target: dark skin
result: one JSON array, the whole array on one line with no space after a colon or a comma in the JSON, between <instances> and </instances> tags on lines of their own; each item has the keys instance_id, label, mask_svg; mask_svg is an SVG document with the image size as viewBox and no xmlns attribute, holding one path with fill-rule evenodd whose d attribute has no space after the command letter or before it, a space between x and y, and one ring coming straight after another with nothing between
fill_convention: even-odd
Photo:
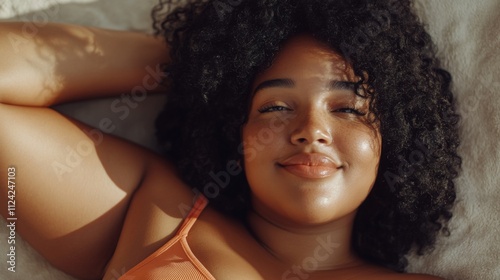
<instances>
[{"instance_id":1,"label":"dark skin","mask_svg":"<svg viewBox=\"0 0 500 280\"><path fill-rule=\"evenodd\" d=\"M174 235L183 219L178 206L192 204L193 194L188 186L180 180L173 166L157 155L126 141L108 135L96 140L89 127L58 113L47 107L59 103L103 96L114 96L130 89L130 84L141 84L145 76L143 69L159 62L168 62L167 49L163 42L144 35L59 25L48 25L39 35L39 44L46 44L46 53L54 52L54 60L41 60L38 50L41 46L23 45L23 56L13 54L8 42L2 41L2 74L15 78L20 66L24 73L33 73L32 81L49 81L57 85L40 98L37 83L17 87L7 81L0 81L0 118L14 120L0 127L0 167L4 170L13 163L19 171L18 184L24 186L18 195L18 231L33 247L58 268L82 279L112 279L131 268L164 244ZM368 263L356 256L349 244L356 210L372 188L378 166L381 137L376 127L367 125L362 115L354 111L367 112L367 100L357 98L348 88L337 83L333 87L329 81L355 82L356 78L347 64L334 52L308 36L301 36L290 39L271 68L260 74L254 82L254 90L264 81L275 79L293 79L294 86L275 86L263 88L253 96L248 121L242 129L242 140L246 143L244 165L252 191L252 210L248 216L250 231L242 223L229 219L208 206L192 229L188 241L195 256L217 279L440 279L425 275L400 274ZM60 147L77 147L82 143L93 143L94 147L81 162L59 180L54 179L53 162L65 162L68 152ZM49 47L52 37L63 33L68 35L57 39L70 45L69 50L83 50L70 60L56 56L62 49ZM105 68L128 56L130 74ZM22 24L0 26L0 32L21 32ZM273 141L256 142L264 128L268 128ZM99 47L99 59L89 60L97 53L84 47L91 41ZM96 71L110 72L108 82L97 78ZM137 50L147 46L150 51L146 56ZM1 183L3 189L7 180L2 172ZM81 62L78 69L74 70L75 60ZM252 149L261 149L260 153L252 153ZM71 76L76 70L79 75Z\"/></svg>"},{"instance_id":2,"label":"dark skin","mask_svg":"<svg viewBox=\"0 0 500 280\"><path fill-rule=\"evenodd\" d=\"M253 210L250 221L260 239L281 260L297 263L311 255L318 238L329 238L340 246L321 263L321 270L331 270L350 266L360 261L350 247L353 221L358 207L370 191L376 176L380 154L380 134L364 123L360 112L366 113L368 100L359 98L352 90L338 87L330 88L331 82L353 82L353 74L341 58L308 36L298 36L287 43L271 67L259 75L254 84L258 85L264 81L284 78L294 80L294 85L268 87L257 92L253 99L249 119L242 130L244 142L270 126L274 118L281 118L281 129L273 129L273 141L266 142L255 157L247 156L245 160L246 173L253 193ZM293 246L295 250L290 250L290 244L300 244L304 246Z\"/></svg>"}]
</instances>

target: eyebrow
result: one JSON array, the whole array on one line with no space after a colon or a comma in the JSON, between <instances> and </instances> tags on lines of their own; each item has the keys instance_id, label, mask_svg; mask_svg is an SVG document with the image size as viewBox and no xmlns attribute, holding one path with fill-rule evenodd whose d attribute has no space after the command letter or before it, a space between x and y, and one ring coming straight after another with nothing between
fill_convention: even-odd
<instances>
[{"instance_id":1,"label":"eyebrow","mask_svg":"<svg viewBox=\"0 0 500 280\"><path fill-rule=\"evenodd\" d=\"M259 84L255 89L253 93L253 95L262 90L268 88L278 87L279 88L291 88L295 87L295 83L294 80L290 79L273 79L271 80L267 80Z\"/></svg>"},{"instance_id":2,"label":"eyebrow","mask_svg":"<svg viewBox=\"0 0 500 280\"><path fill-rule=\"evenodd\" d=\"M356 82L344 81L340 81L334 80L329 82L329 89L332 90L347 90L351 91L356 92L356 90L359 85L360 84Z\"/></svg>"},{"instance_id":3,"label":"eyebrow","mask_svg":"<svg viewBox=\"0 0 500 280\"><path fill-rule=\"evenodd\" d=\"M273 79L271 80L267 80L259 84L254 90L253 95L262 90L268 88L295 88L295 81L291 79ZM328 83L328 90L347 90L355 92L358 85L359 84L355 82L345 81L333 80Z\"/></svg>"}]
</instances>

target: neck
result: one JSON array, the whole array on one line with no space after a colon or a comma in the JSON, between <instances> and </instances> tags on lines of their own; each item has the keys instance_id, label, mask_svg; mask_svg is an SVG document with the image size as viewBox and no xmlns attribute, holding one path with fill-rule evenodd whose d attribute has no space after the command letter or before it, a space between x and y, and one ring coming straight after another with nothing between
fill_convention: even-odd
<instances>
[{"instance_id":1,"label":"neck","mask_svg":"<svg viewBox=\"0 0 500 280\"><path fill-rule=\"evenodd\" d=\"M294 226L288 225L284 226L259 214L254 211L250 211L248 218L248 225L256 238L267 251L280 261L287 265L294 266L302 266L305 270L316 271L335 270L359 265L362 261L356 256L351 247L351 240L352 230L355 213L350 214L334 222L325 225L311 226Z\"/></svg>"}]
</instances>

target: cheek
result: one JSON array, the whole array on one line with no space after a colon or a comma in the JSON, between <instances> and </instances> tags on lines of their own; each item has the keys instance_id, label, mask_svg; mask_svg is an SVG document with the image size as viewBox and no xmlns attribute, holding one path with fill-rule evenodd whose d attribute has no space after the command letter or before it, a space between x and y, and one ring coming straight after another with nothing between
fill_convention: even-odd
<instances>
[{"instance_id":1,"label":"cheek","mask_svg":"<svg viewBox=\"0 0 500 280\"><path fill-rule=\"evenodd\" d=\"M242 132L242 151L244 162L244 169L248 182L251 187L257 185L261 185L262 181L265 177L265 171L270 168L266 165L267 157L271 148L269 146L275 136L270 131L266 125L262 123L252 123L244 125Z\"/></svg>"},{"instance_id":2,"label":"cheek","mask_svg":"<svg viewBox=\"0 0 500 280\"><path fill-rule=\"evenodd\" d=\"M263 120L247 123L242 130L242 137L243 143L242 148L244 163L244 170L252 192L256 192L263 191L275 175L275 171L274 165L287 144L285 140L286 126L282 123L278 121Z\"/></svg>"},{"instance_id":3,"label":"cheek","mask_svg":"<svg viewBox=\"0 0 500 280\"><path fill-rule=\"evenodd\" d=\"M368 163L377 162L378 164L380 157L380 144L378 140L364 135L364 137L360 137L356 139L353 143L354 155L360 159L360 161Z\"/></svg>"},{"instance_id":4,"label":"cheek","mask_svg":"<svg viewBox=\"0 0 500 280\"><path fill-rule=\"evenodd\" d=\"M343 142L344 143L343 150L344 155L352 176L360 176L366 183L370 185L374 182L377 175L381 152L381 139L380 135L377 131L369 130L360 131L352 130L351 135L346 137Z\"/></svg>"},{"instance_id":5,"label":"cheek","mask_svg":"<svg viewBox=\"0 0 500 280\"><path fill-rule=\"evenodd\" d=\"M247 173L247 178L252 176L247 172L253 170L254 170L256 165L258 166L259 163L262 159L262 153L266 146L269 137L268 133L264 132L263 128L255 125L245 125L242 131L242 151L244 163L245 172Z\"/></svg>"},{"instance_id":6,"label":"cheek","mask_svg":"<svg viewBox=\"0 0 500 280\"><path fill-rule=\"evenodd\" d=\"M359 190L367 190L366 195L370 192L377 177L381 151L381 139L379 134L375 135L371 134L364 134L352 142L352 152L350 160L351 160L349 168L351 169L350 175L352 176L351 179L358 183ZM364 200L367 197L363 197Z\"/></svg>"},{"instance_id":7,"label":"cheek","mask_svg":"<svg viewBox=\"0 0 500 280\"><path fill-rule=\"evenodd\" d=\"M285 144L283 140L286 129L286 125L280 120L276 118L268 119L250 122L245 125L242 130L242 139L243 143L239 152L243 154L245 163L248 164L272 156L275 152L280 150L283 146Z\"/></svg>"},{"instance_id":8,"label":"cheek","mask_svg":"<svg viewBox=\"0 0 500 280\"><path fill-rule=\"evenodd\" d=\"M337 197L334 201L341 201L348 202L352 206L358 207L366 198L371 191L377 177L381 148L380 137L378 133L368 132L365 130L350 129L348 132L338 135L336 148L340 155L346 165L343 173L341 187L336 195ZM350 207L346 205L346 209Z\"/></svg>"}]
</instances>

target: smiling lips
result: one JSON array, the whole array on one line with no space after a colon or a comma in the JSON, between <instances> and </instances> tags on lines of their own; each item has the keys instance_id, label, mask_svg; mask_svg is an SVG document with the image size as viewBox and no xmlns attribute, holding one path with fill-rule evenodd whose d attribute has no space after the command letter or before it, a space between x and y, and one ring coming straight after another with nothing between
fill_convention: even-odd
<instances>
[{"instance_id":1,"label":"smiling lips","mask_svg":"<svg viewBox=\"0 0 500 280\"><path fill-rule=\"evenodd\" d=\"M299 177L310 179L318 179L325 178L330 176L340 168L340 166L334 162L331 158L323 154L317 153L300 153L292 156L278 163L279 166L290 173Z\"/></svg>"}]
</instances>

